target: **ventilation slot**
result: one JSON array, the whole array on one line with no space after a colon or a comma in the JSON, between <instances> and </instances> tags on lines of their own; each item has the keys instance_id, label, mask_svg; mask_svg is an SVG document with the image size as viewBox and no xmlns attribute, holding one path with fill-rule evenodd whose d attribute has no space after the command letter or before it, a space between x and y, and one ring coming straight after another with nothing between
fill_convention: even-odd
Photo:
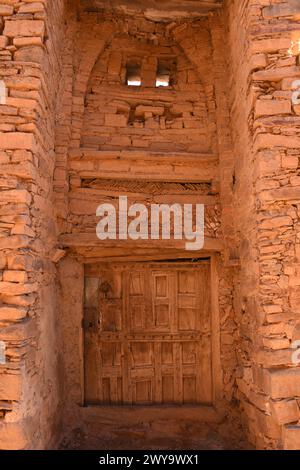
<instances>
[{"instance_id":1,"label":"ventilation slot","mask_svg":"<svg viewBox=\"0 0 300 470\"><path fill-rule=\"evenodd\" d=\"M156 77L156 87L166 87L170 86L170 68L164 64L159 63L158 65Z\"/></svg>"},{"instance_id":2,"label":"ventilation slot","mask_svg":"<svg viewBox=\"0 0 300 470\"><path fill-rule=\"evenodd\" d=\"M139 64L135 63L127 63L126 70L126 83L128 86L132 86L137 87L141 86L141 67Z\"/></svg>"}]
</instances>

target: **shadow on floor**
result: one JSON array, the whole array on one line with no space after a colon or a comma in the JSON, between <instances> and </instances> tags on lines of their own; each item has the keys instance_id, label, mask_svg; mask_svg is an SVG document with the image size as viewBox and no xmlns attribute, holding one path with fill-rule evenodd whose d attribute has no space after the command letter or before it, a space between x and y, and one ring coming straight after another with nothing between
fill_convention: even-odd
<instances>
[{"instance_id":1,"label":"shadow on floor","mask_svg":"<svg viewBox=\"0 0 300 470\"><path fill-rule=\"evenodd\" d=\"M226 430L226 425L224 425L222 431L216 429L213 425L205 423L199 423L198 425L188 426L177 435L169 435L156 429L151 429L152 433L146 432L144 428L131 430L126 429L126 432L121 428L110 433L106 436L101 428L94 425L85 429L76 429L62 440L60 447L63 450L244 450L253 448L241 437L237 431L233 432Z\"/></svg>"}]
</instances>

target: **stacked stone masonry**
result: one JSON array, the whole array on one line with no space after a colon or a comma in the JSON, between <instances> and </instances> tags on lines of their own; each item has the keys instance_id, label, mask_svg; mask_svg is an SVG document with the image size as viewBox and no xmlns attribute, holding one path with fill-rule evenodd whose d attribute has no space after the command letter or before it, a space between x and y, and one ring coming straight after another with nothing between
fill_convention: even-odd
<instances>
[{"instance_id":1,"label":"stacked stone masonry","mask_svg":"<svg viewBox=\"0 0 300 470\"><path fill-rule=\"evenodd\" d=\"M236 220L241 267L238 297L237 322L239 326L239 346L238 363L243 366L243 372L237 380L239 398L249 430L249 439L259 448L299 449L299 392L296 385L300 367L292 363L292 344L299 334L298 293L297 283L298 255L298 205L296 180L299 169L299 134L297 126L298 106L292 106L292 83L299 75L299 6L297 1L279 2L260 1L236 2L227 6L227 19L229 26L230 62L232 66L232 73L230 77L232 129L236 152L235 165L235 187L234 192Z\"/></svg>"},{"instance_id":2,"label":"stacked stone masonry","mask_svg":"<svg viewBox=\"0 0 300 470\"><path fill-rule=\"evenodd\" d=\"M129 262L142 255L146 259L163 259L161 251L148 245L102 246L92 241L96 225L95 208L103 201L115 201L121 191L133 202L143 201L148 205L163 198L200 198L205 205L205 225L207 244L202 257L211 257L212 305L215 312L214 329L215 407L250 444L259 449L300 449L300 367L292 362L294 341L300 340L300 253L299 226L300 195L299 152L300 105L292 103L293 84L300 76L300 0L226 0L221 8L199 17L172 18L162 22L156 18L92 8L93 1L41 0L0 0L0 77L7 90L5 103L0 104L0 340L6 344L6 362L0 365L0 449L35 449L56 448L63 437L84 425L85 415L82 341L84 264L115 259ZM165 248L164 259L181 258L182 248L176 245ZM156 87L158 70L170 71L168 87ZM134 67L142 86L128 86L128 74Z\"/></svg>"}]
</instances>

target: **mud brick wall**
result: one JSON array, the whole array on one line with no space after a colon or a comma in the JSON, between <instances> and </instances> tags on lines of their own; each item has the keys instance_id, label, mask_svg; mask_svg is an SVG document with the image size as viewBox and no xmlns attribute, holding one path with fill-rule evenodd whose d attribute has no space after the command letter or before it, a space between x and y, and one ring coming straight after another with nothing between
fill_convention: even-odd
<instances>
[{"instance_id":1,"label":"mud brick wall","mask_svg":"<svg viewBox=\"0 0 300 470\"><path fill-rule=\"evenodd\" d=\"M126 194L134 201L149 202L164 196L181 198L195 194L204 198L207 212L206 236L221 238L225 235L221 225L221 213L226 228L228 253L233 235L233 217L230 204L232 197L233 151L230 129L227 87L224 80L226 76L225 29L224 18L220 16L206 20L173 25L169 32L168 27L143 20L130 20L122 18L112 22L110 18L90 13L81 15L80 20L74 27L75 34L68 40L67 61L68 74L63 113L65 118L61 144L57 148L57 167L55 171L55 187L59 204L59 227L63 233L74 237L75 243L82 234L91 237L96 227L95 209L104 200L113 202L113 195ZM84 419L85 410L78 406L84 398L82 371L82 330L83 261L89 262L93 255L90 248L82 246L77 252L78 260L68 256L60 263L61 295L60 305L62 313L60 317L64 353L65 383L64 429L66 433L75 429ZM236 416L234 397L238 369L236 352L237 328L233 303L234 294L232 266L224 267L224 260L217 256L214 265L216 307L219 311L220 323L213 325L221 334L221 345L214 344L215 353L220 355L220 378L217 384L220 410L228 416ZM166 174L166 182L152 182L150 170L145 165L145 174L135 180L131 174L150 157L146 152L157 152L157 159L174 152L181 156L181 162L193 155L200 160L202 154L213 157L209 167L216 171L213 183L184 184L168 182L172 169ZM171 58L177 65L171 86L167 88L155 88L157 58ZM109 159L134 151L137 159L131 164L123 163L114 179L104 176ZM141 64L142 87L126 86L126 63L134 59ZM99 162L100 178L85 176ZM71 83L73 102L70 127L69 110ZM186 181L197 174L186 167ZM68 149L66 136L71 128L72 136ZM144 72L151 75L151 81L145 81ZM205 167L201 161L199 172ZM73 63L74 75L70 72ZM149 55L153 60L145 60Z\"/></svg>"},{"instance_id":2,"label":"mud brick wall","mask_svg":"<svg viewBox=\"0 0 300 470\"><path fill-rule=\"evenodd\" d=\"M214 152L216 148L215 132L216 128L214 112L209 112L206 95L196 70L171 36L170 31L163 25L147 21L125 21L121 32L117 33L97 61L92 72L88 85L81 142L82 146L101 150L124 149L145 149L172 152L177 151L200 152ZM132 63L138 64L140 71L141 87L126 86L126 67ZM156 87L157 71L161 63L170 69L170 87Z\"/></svg>"},{"instance_id":3,"label":"mud brick wall","mask_svg":"<svg viewBox=\"0 0 300 470\"><path fill-rule=\"evenodd\" d=\"M57 312L55 281L56 269L51 257L55 254L56 238L53 205L52 182L55 159L54 149L56 105L56 96L60 75L60 49L63 43L63 2L58 0L34 2L5 0L0 2L0 79L5 82L8 94L6 104L0 106L0 274L0 340L6 343L6 363L0 366L0 447L5 449L42 448L51 444L58 434L60 409L59 395L60 353L58 347L59 331L56 330Z\"/></svg>"},{"instance_id":4,"label":"mud brick wall","mask_svg":"<svg viewBox=\"0 0 300 470\"><path fill-rule=\"evenodd\" d=\"M300 338L299 273L300 269L299 218L300 193L299 160L299 105L291 105L293 81L299 78L300 0L227 0L223 11L198 20L173 22L168 25L103 13L77 13L77 2L58 0L22 1L0 0L0 80L4 80L8 93L6 104L0 104L0 339L6 345L6 364L0 364L0 449L48 448L55 446L61 433L80 427L86 417L78 404L83 402L82 304L83 290L83 261L90 251L88 246L82 257L66 256L57 268L57 263L64 253L57 237L63 233L76 238L81 231L89 237L95 224L94 205L100 193L105 197L113 187L144 199L145 190L157 192L157 182L126 178L128 168L116 179L80 177L105 154L118 158L119 152L138 152L141 158L129 168L131 172L151 152L178 153L181 159L199 157L199 168L189 167L206 175L203 181L179 188L180 182L159 182L159 191L200 192L211 210L206 227L210 237L222 240L225 249L214 257L212 278L214 282L214 308L218 309L219 323L212 326L220 333L220 344L214 344L214 354L219 357L218 405L222 413L239 422L241 416L249 440L258 448L300 448L300 369L292 361L292 342ZM177 66L167 89L154 87L158 61ZM140 64L142 88L126 87L126 66L133 61ZM203 153L212 159L201 161Z\"/></svg>"},{"instance_id":5,"label":"mud brick wall","mask_svg":"<svg viewBox=\"0 0 300 470\"><path fill-rule=\"evenodd\" d=\"M231 98L230 102L232 129L235 145L235 180L234 191L235 211L241 264L240 287L236 292L236 307L239 329L238 361L241 367L241 376L238 380L238 395L244 415L250 440L259 448L299 448L300 437L299 414L299 385L300 369L292 363L291 343L299 337L299 193L299 111L297 106L292 106L291 97L292 82L300 76L299 57L296 41L300 33L299 26L300 6L298 1L243 0L227 2L227 20L229 35L231 72L230 81Z\"/></svg>"},{"instance_id":6,"label":"mud brick wall","mask_svg":"<svg viewBox=\"0 0 300 470\"><path fill-rule=\"evenodd\" d=\"M99 50L86 85L84 100L84 110L74 106L74 122L80 109L83 122L79 140L82 152L69 152L69 176L70 190L66 232L93 233L97 222L95 215L96 209L110 189L119 194L141 193L141 200L151 198L146 194L164 191L168 194L184 194L216 194L216 189L211 184L187 185L185 189L175 184L168 186L167 181L163 187L151 181L151 170L154 174L154 163L146 172L150 181L142 183L138 181L122 182L131 171L124 169L120 182L117 178L98 181L94 178L79 178L80 174L93 167L93 161L105 154L112 157L121 151L131 150L136 151L137 158L146 165L147 151L162 153L155 155L158 161L165 151L168 154L181 153L178 157L182 164L191 152L196 157L200 154L216 156L218 149L217 141L215 104L210 89L205 89L195 66L183 51L166 25L145 20L125 19L119 19L111 40L107 41L105 49ZM215 204L210 204L207 225L207 236L215 236L219 225L219 202L216 197ZM127 66L132 63L140 65L141 86L127 86ZM156 87L157 71L160 63L166 64L170 70L170 87ZM94 14L82 19L100 35L104 24ZM200 44L203 49L211 47L207 33L204 42ZM201 21L198 26L207 28L207 22ZM214 79L211 75L204 77L206 81ZM102 162L103 174L105 170L105 162ZM82 67L79 64L79 81ZM116 160L116 170L120 163ZM97 154L97 150L105 153Z\"/></svg>"}]
</instances>

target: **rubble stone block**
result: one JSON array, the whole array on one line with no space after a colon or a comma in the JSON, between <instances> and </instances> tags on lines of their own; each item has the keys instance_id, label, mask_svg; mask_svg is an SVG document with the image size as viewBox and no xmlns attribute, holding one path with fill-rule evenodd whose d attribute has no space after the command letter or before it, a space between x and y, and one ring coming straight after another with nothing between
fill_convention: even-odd
<instances>
[{"instance_id":1,"label":"rubble stone block","mask_svg":"<svg viewBox=\"0 0 300 470\"><path fill-rule=\"evenodd\" d=\"M9 16L13 14L14 10L13 6L12 5L8 5L2 4L0 6L0 16Z\"/></svg>"},{"instance_id":2,"label":"rubble stone block","mask_svg":"<svg viewBox=\"0 0 300 470\"><path fill-rule=\"evenodd\" d=\"M127 125L127 118L125 115L119 114L106 114L105 117L105 126L120 127L126 127Z\"/></svg>"},{"instance_id":3,"label":"rubble stone block","mask_svg":"<svg viewBox=\"0 0 300 470\"><path fill-rule=\"evenodd\" d=\"M298 19L300 18L300 8L298 0L290 0L286 3L278 4L270 6L263 8L263 14L264 18L269 19L285 17L289 17L290 16L295 18Z\"/></svg>"},{"instance_id":4,"label":"rubble stone block","mask_svg":"<svg viewBox=\"0 0 300 470\"><path fill-rule=\"evenodd\" d=\"M279 425L281 425L296 422L299 420L300 416L299 408L298 404L296 400L286 400L282 401L277 402L271 401L271 410L272 414Z\"/></svg>"},{"instance_id":5,"label":"rubble stone block","mask_svg":"<svg viewBox=\"0 0 300 470\"><path fill-rule=\"evenodd\" d=\"M263 343L265 347L270 349L277 350L287 349L290 347L290 343L289 339L285 338L263 338Z\"/></svg>"},{"instance_id":6,"label":"rubble stone block","mask_svg":"<svg viewBox=\"0 0 300 470\"><path fill-rule=\"evenodd\" d=\"M15 374L2 373L1 375L0 373L0 400L11 400L16 401L20 399L21 395L21 376L18 374L19 375Z\"/></svg>"},{"instance_id":7,"label":"rubble stone block","mask_svg":"<svg viewBox=\"0 0 300 470\"><path fill-rule=\"evenodd\" d=\"M45 3L32 1L33 2L26 3L20 6L19 11L19 13L37 13L44 12L45 8L45 5L43 4Z\"/></svg>"},{"instance_id":8,"label":"rubble stone block","mask_svg":"<svg viewBox=\"0 0 300 470\"><path fill-rule=\"evenodd\" d=\"M298 425L285 425L283 429L283 446L284 450L295 450L299 451L300 447L300 426Z\"/></svg>"},{"instance_id":9,"label":"rubble stone block","mask_svg":"<svg viewBox=\"0 0 300 470\"><path fill-rule=\"evenodd\" d=\"M273 369L265 370L264 375L264 391L271 396L272 399L289 398L295 397L299 396L300 384L300 368L287 368L285 369Z\"/></svg>"},{"instance_id":10,"label":"rubble stone block","mask_svg":"<svg viewBox=\"0 0 300 470\"><path fill-rule=\"evenodd\" d=\"M37 20L9 20L5 22L5 26L3 34L8 37L25 37L36 36L43 37L45 30L45 25L43 21Z\"/></svg>"},{"instance_id":11,"label":"rubble stone block","mask_svg":"<svg viewBox=\"0 0 300 470\"><path fill-rule=\"evenodd\" d=\"M3 281L8 282L26 282L28 278L26 271L8 270L7 270L3 272Z\"/></svg>"},{"instance_id":12,"label":"rubble stone block","mask_svg":"<svg viewBox=\"0 0 300 470\"><path fill-rule=\"evenodd\" d=\"M25 450L29 444L25 431L24 426L25 428L24 422L15 423L11 422L0 421L0 450Z\"/></svg>"},{"instance_id":13,"label":"rubble stone block","mask_svg":"<svg viewBox=\"0 0 300 470\"><path fill-rule=\"evenodd\" d=\"M4 149L8 150L13 149L22 149L34 151L35 149L35 139L34 135L30 133L14 132L8 132L6 133L0 133L0 149Z\"/></svg>"},{"instance_id":14,"label":"rubble stone block","mask_svg":"<svg viewBox=\"0 0 300 470\"><path fill-rule=\"evenodd\" d=\"M7 307L3 306L1 307L0 308L0 321L17 321L22 319L26 317L27 313L27 309L25 308L21 308Z\"/></svg>"},{"instance_id":15,"label":"rubble stone block","mask_svg":"<svg viewBox=\"0 0 300 470\"><path fill-rule=\"evenodd\" d=\"M27 294L38 291L38 286L36 283L30 284L29 283L25 284L10 282L0 282L0 286L1 292L4 295L20 295Z\"/></svg>"},{"instance_id":16,"label":"rubble stone block","mask_svg":"<svg viewBox=\"0 0 300 470\"><path fill-rule=\"evenodd\" d=\"M250 46L250 50L257 53L266 53L275 52L281 50L287 50L291 47L291 42L290 38L278 37L280 38L273 39L273 38L257 40L251 42Z\"/></svg>"},{"instance_id":17,"label":"rubble stone block","mask_svg":"<svg viewBox=\"0 0 300 470\"><path fill-rule=\"evenodd\" d=\"M8 44L8 38L5 36L0 35L0 48L5 48Z\"/></svg>"},{"instance_id":18,"label":"rubble stone block","mask_svg":"<svg viewBox=\"0 0 300 470\"><path fill-rule=\"evenodd\" d=\"M297 169L298 168L299 160L298 156L288 155L282 157L282 167L285 168Z\"/></svg>"},{"instance_id":19,"label":"rubble stone block","mask_svg":"<svg viewBox=\"0 0 300 470\"><path fill-rule=\"evenodd\" d=\"M292 107L291 100L257 100L256 105L255 112L256 116L267 116L285 114L290 114L292 110Z\"/></svg>"}]
</instances>

